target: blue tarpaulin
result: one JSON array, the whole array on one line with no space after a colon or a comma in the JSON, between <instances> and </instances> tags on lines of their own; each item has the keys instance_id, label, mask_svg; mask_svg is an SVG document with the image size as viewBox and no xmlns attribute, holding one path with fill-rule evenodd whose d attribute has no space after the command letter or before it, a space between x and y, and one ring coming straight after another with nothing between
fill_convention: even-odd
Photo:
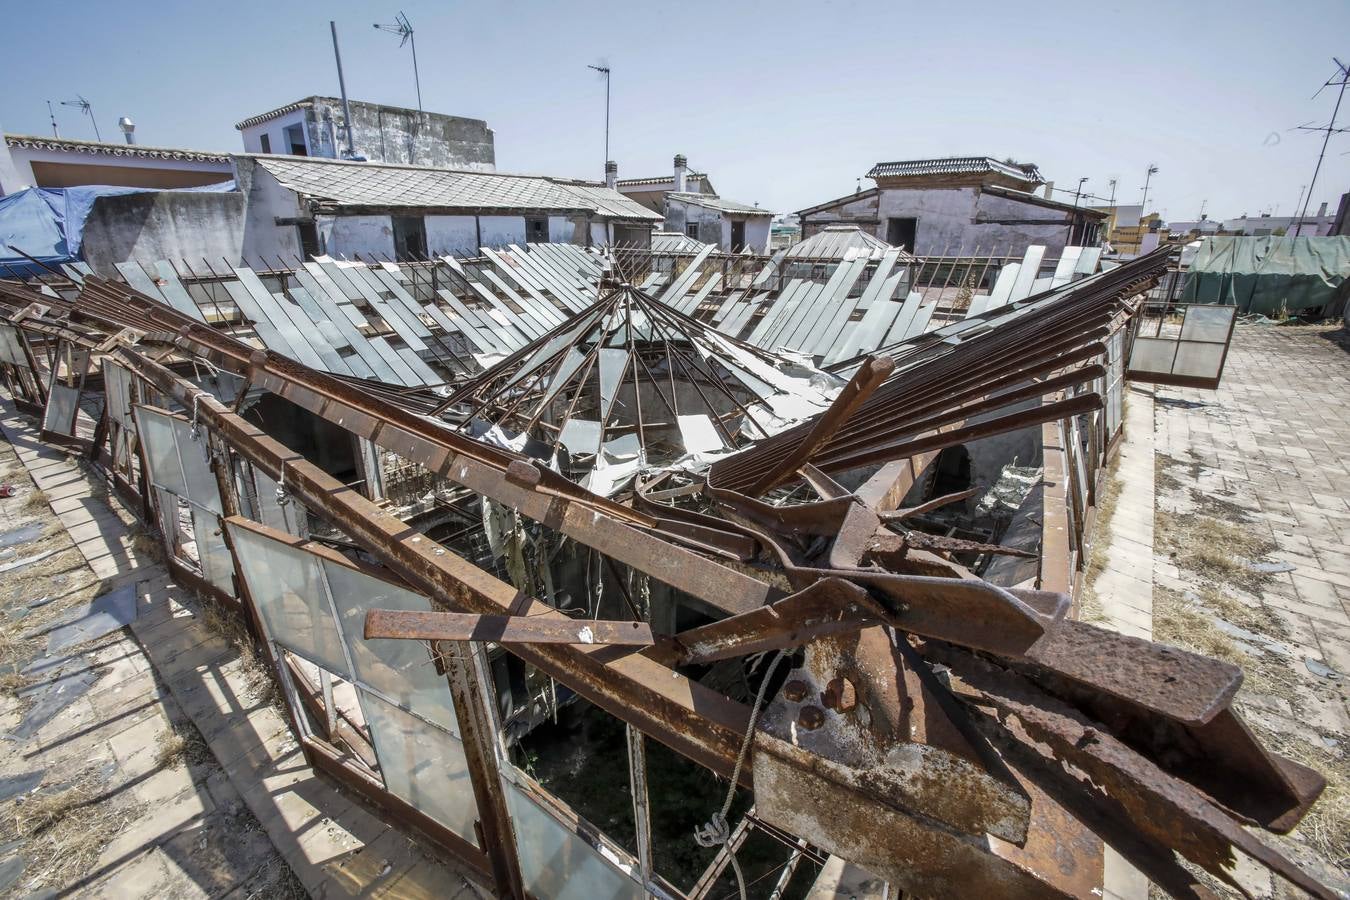
<instances>
[{"instance_id":1,"label":"blue tarpaulin","mask_svg":"<svg viewBox=\"0 0 1350 900\"><path fill-rule=\"evenodd\" d=\"M29 276L45 274L46 270L12 250L10 245L53 268L80 260L84 223L96 199L101 196L151 192L156 189L96 185L64 188L29 188L0 198L0 278L9 275ZM200 192L218 192L235 190L234 181L185 189Z\"/></svg>"}]
</instances>

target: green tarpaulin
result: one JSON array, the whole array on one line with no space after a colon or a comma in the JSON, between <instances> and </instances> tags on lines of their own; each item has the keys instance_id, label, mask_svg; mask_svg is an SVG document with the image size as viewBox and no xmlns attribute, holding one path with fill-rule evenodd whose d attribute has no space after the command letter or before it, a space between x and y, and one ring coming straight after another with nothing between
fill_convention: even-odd
<instances>
[{"instance_id":1,"label":"green tarpaulin","mask_svg":"<svg viewBox=\"0 0 1350 900\"><path fill-rule=\"evenodd\" d=\"M1182 298L1186 302L1219 304L1237 306L1241 313L1259 313L1274 317L1336 305L1350 290L1350 237L1217 236L1204 238L1189 271Z\"/></svg>"}]
</instances>

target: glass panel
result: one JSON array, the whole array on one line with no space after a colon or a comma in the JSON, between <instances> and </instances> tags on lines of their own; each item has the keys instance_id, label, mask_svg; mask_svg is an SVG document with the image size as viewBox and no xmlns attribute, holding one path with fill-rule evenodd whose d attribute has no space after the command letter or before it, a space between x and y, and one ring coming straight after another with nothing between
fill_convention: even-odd
<instances>
[{"instance_id":1,"label":"glass panel","mask_svg":"<svg viewBox=\"0 0 1350 900\"><path fill-rule=\"evenodd\" d=\"M645 894L638 884L601 857L591 845L541 808L516 785L505 783L507 803L513 821L522 876L526 890L533 895L561 900L605 900L609 898L641 898Z\"/></svg>"},{"instance_id":2,"label":"glass panel","mask_svg":"<svg viewBox=\"0 0 1350 900\"><path fill-rule=\"evenodd\" d=\"M0 325L0 362L5 362L16 366L28 368L28 361L24 354L15 328L5 325Z\"/></svg>"},{"instance_id":3,"label":"glass panel","mask_svg":"<svg viewBox=\"0 0 1350 900\"><path fill-rule=\"evenodd\" d=\"M43 429L55 433L66 435L73 435L74 424L79 394L79 390L59 384L52 384L49 389L49 398L44 412Z\"/></svg>"},{"instance_id":4,"label":"glass panel","mask_svg":"<svg viewBox=\"0 0 1350 900\"><path fill-rule=\"evenodd\" d=\"M135 410L138 426L137 430L145 451L151 483L182 496L187 496L187 491L178 457L171 419L138 406Z\"/></svg>"},{"instance_id":5,"label":"glass panel","mask_svg":"<svg viewBox=\"0 0 1350 900\"><path fill-rule=\"evenodd\" d=\"M1181 330L1181 340L1186 341L1206 341L1223 343L1227 341L1230 327L1236 312L1236 307L1212 306L1191 306L1186 309Z\"/></svg>"},{"instance_id":6,"label":"glass panel","mask_svg":"<svg viewBox=\"0 0 1350 900\"><path fill-rule=\"evenodd\" d=\"M242 576L256 605L270 639L348 680L352 679L323 582L319 560L315 555L231 524L227 526L239 557Z\"/></svg>"},{"instance_id":7,"label":"glass panel","mask_svg":"<svg viewBox=\"0 0 1350 900\"><path fill-rule=\"evenodd\" d=\"M222 526L218 517L212 513L194 505L192 509L192 523L197 551L203 575L210 583L228 596L234 596L233 576L233 562L221 533Z\"/></svg>"},{"instance_id":8,"label":"glass panel","mask_svg":"<svg viewBox=\"0 0 1350 900\"><path fill-rule=\"evenodd\" d=\"M446 678L436 672L423 641L368 639L363 638L366 611L373 608L426 611L432 608L426 597L398 587L380 579L326 560L321 560L351 657L356 679L457 735L457 723Z\"/></svg>"},{"instance_id":9,"label":"glass panel","mask_svg":"<svg viewBox=\"0 0 1350 900\"><path fill-rule=\"evenodd\" d=\"M258 504L257 521L272 528L300 537L306 536L307 512L304 506L292 497L285 505L279 503L277 495L278 484L262 471L253 468L252 472L256 488L256 496Z\"/></svg>"},{"instance_id":10,"label":"glass panel","mask_svg":"<svg viewBox=\"0 0 1350 900\"><path fill-rule=\"evenodd\" d=\"M1182 343L1179 348L1172 371L1174 375L1211 379L1219 377L1225 349L1225 344L1216 344Z\"/></svg>"},{"instance_id":11,"label":"glass panel","mask_svg":"<svg viewBox=\"0 0 1350 900\"><path fill-rule=\"evenodd\" d=\"M1135 372L1170 373L1177 343L1169 339L1137 337L1133 346L1129 368Z\"/></svg>"},{"instance_id":12,"label":"glass panel","mask_svg":"<svg viewBox=\"0 0 1350 900\"><path fill-rule=\"evenodd\" d=\"M382 775L389 792L417 808L475 845L477 840L473 825L478 814L461 742L456 737L405 712L365 690L359 690L362 707L371 732ZM550 896L546 891L537 896Z\"/></svg>"}]
</instances>

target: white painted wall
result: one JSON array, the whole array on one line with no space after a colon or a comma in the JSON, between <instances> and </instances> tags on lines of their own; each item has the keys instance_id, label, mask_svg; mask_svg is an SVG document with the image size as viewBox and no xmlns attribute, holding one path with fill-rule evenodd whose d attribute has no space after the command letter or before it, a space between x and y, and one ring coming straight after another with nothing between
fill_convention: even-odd
<instances>
[{"instance_id":1,"label":"white painted wall","mask_svg":"<svg viewBox=\"0 0 1350 900\"><path fill-rule=\"evenodd\" d=\"M493 248L501 247L510 244L522 244L526 242L525 220L523 216L480 216L480 222L482 241L482 246Z\"/></svg>"},{"instance_id":2,"label":"white painted wall","mask_svg":"<svg viewBox=\"0 0 1350 900\"><path fill-rule=\"evenodd\" d=\"M610 224L606 221L593 221L590 224L590 241L592 245L599 246L607 246L613 242L612 230Z\"/></svg>"},{"instance_id":3,"label":"white painted wall","mask_svg":"<svg viewBox=\"0 0 1350 900\"><path fill-rule=\"evenodd\" d=\"M721 237L720 248L727 252L740 252L743 246L748 246L754 253L766 253L770 234L771 216L745 217L745 233L744 242L742 246L732 246L731 234L733 218L728 218L724 213L721 224Z\"/></svg>"},{"instance_id":4,"label":"white painted wall","mask_svg":"<svg viewBox=\"0 0 1350 900\"><path fill-rule=\"evenodd\" d=\"M562 216L549 216L549 243L572 243L576 228L576 224L572 219Z\"/></svg>"},{"instance_id":5,"label":"white painted wall","mask_svg":"<svg viewBox=\"0 0 1350 900\"><path fill-rule=\"evenodd\" d=\"M424 217L428 251L432 255L478 253L477 227L474 216L452 216L428 215Z\"/></svg>"},{"instance_id":6,"label":"white painted wall","mask_svg":"<svg viewBox=\"0 0 1350 900\"><path fill-rule=\"evenodd\" d=\"M336 216L326 246L329 255L345 258L365 257L372 256L378 259L396 257L391 216L378 215L352 216Z\"/></svg>"},{"instance_id":7,"label":"white painted wall","mask_svg":"<svg viewBox=\"0 0 1350 900\"><path fill-rule=\"evenodd\" d=\"M306 110L302 108L241 130L241 134L245 153L262 153L261 135L268 134L272 154L289 154L289 144L284 133L287 127L298 124L306 134L306 146L310 155L319 155L309 148L309 138L305 127Z\"/></svg>"},{"instance_id":8,"label":"white painted wall","mask_svg":"<svg viewBox=\"0 0 1350 900\"><path fill-rule=\"evenodd\" d=\"M245 197L244 233L241 245L245 265L273 266L278 255L287 260L302 253L296 226L277 226L276 218L298 218L301 214L298 200L294 192L284 187L269 173L248 157L234 157L234 174L240 190Z\"/></svg>"}]
</instances>

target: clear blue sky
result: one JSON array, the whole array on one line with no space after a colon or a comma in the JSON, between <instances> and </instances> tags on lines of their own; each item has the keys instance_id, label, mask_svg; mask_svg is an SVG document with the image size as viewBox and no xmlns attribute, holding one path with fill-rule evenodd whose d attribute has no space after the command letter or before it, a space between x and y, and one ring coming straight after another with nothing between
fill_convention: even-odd
<instances>
[{"instance_id":1,"label":"clear blue sky","mask_svg":"<svg viewBox=\"0 0 1350 900\"><path fill-rule=\"evenodd\" d=\"M1138 202L1147 163L1160 166L1149 193L1171 219L1193 219L1204 201L1215 218L1272 210L1288 215L1312 170L1321 137L1290 129L1329 118L1335 91L1311 94L1334 73L1333 54L1350 63L1350 1L1146 3L867 2L736 2L514 2L399 0L377 3L238 0L228 3L70 1L11 5L0 73L0 124L7 132L49 133L45 102L84 94L93 104L104 138L118 138L117 117L131 115L141 143L218 150L242 148L233 122L308 95L338 92L327 20L338 21L350 96L367 100L415 106L410 58L393 37L370 27L404 9L415 25L426 109L483 118L495 129L499 170L600 178L602 174L604 84L586 65L606 61L614 71L611 150L623 177L665 173L677 151L711 175L722 195L786 212L848 193L876 160L989 154L1035 162L1063 188L1088 175L1087 190L1104 195L1116 176L1119 202ZM1350 186L1349 133L1334 139L1312 200L1335 203ZM75 109L56 107L63 136L93 138L92 126ZM1350 96L1340 118L1350 126Z\"/></svg>"}]
</instances>

